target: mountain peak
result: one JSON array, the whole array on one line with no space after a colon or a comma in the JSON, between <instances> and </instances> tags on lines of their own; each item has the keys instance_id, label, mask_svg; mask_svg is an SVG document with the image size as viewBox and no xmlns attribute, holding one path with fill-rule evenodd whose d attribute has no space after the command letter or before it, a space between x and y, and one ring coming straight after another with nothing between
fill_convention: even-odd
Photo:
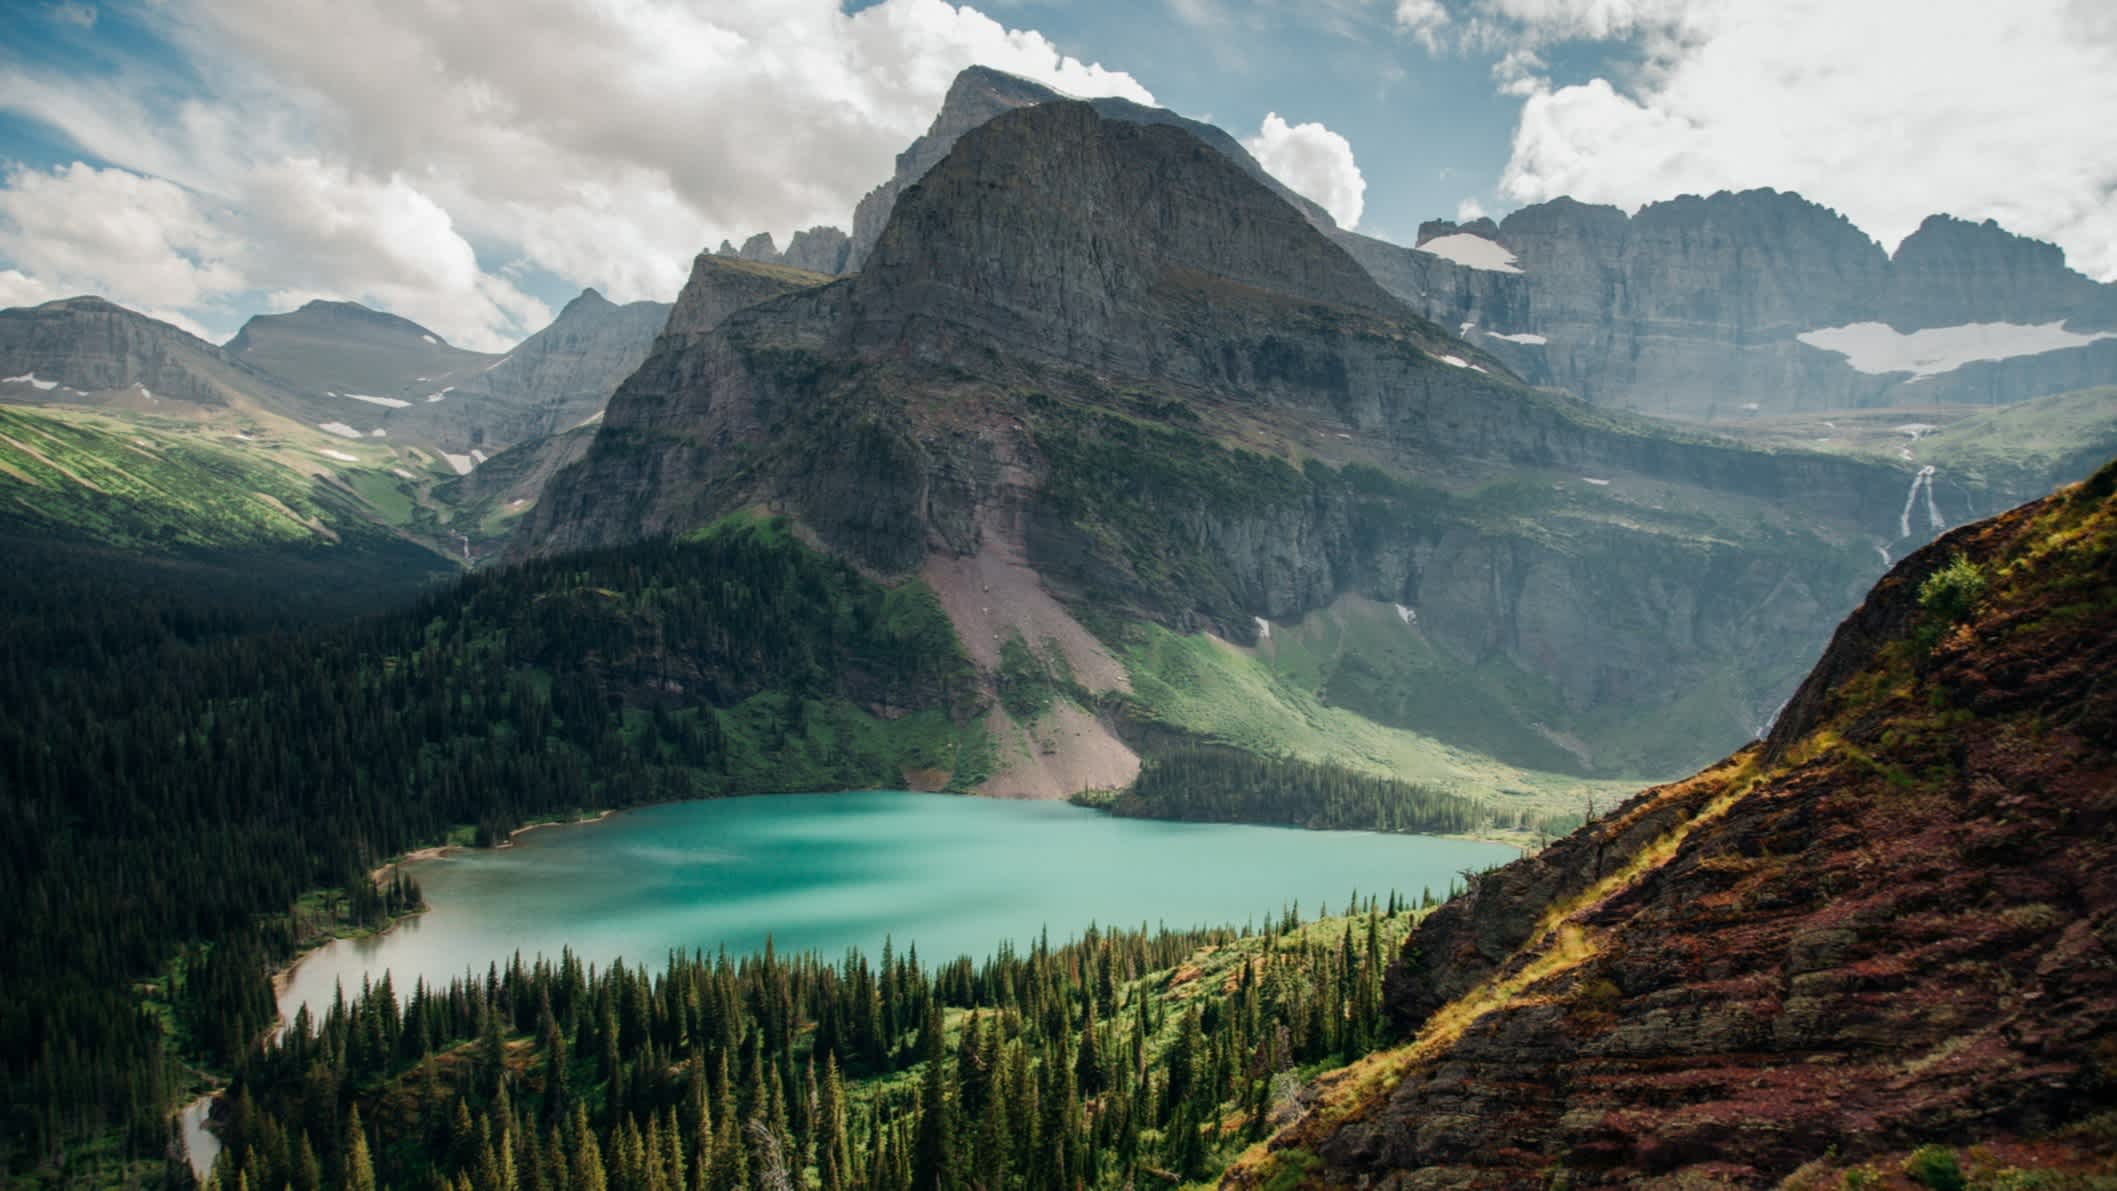
<instances>
[{"instance_id":1,"label":"mountain peak","mask_svg":"<svg viewBox=\"0 0 2117 1191\"><path fill-rule=\"evenodd\" d=\"M614 308L615 304L611 302L594 287L588 287L564 306L557 317L561 320L570 316L591 314Z\"/></svg>"},{"instance_id":2,"label":"mountain peak","mask_svg":"<svg viewBox=\"0 0 2117 1191\"><path fill-rule=\"evenodd\" d=\"M870 321L930 318L989 331L1023 348L1101 365L1112 351L1153 353L1154 324L1186 317L1220 317L1218 305L1258 299L1318 304L1408 323L1415 318L1289 203L1184 127L1107 118L1086 102L1064 100L1006 112L959 137L947 158L901 195L858 283ZM1178 292L1207 296L1207 311L1194 311Z\"/></svg>"}]
</instances>

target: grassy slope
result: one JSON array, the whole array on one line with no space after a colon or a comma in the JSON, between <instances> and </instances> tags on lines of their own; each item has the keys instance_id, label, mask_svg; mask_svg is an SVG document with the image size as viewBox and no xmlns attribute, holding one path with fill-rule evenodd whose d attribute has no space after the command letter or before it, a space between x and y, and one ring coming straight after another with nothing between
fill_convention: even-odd
<instances>
[{"instance_id":1,"label":"grassy slope","mask_svg":"<svg viewBox=\"0 0 2117 1191\"><path fill-rule=\"evenodd\" d=\"M1590 801L1608 807L1636 790L1638 783L1589 780L1509 765L1477 751L1449 745L1429 735L1385 725L1318 697L1313 681L1315 661L1294 642L1280 657L1305 663L1278 670L1264 655L1281 637L1252 652L1206 635L1179 635L1157 626L1139 625L1125 629L1120 652L1134 683L1130 706L1136 718L1189 735L1261 753L1335 764L1485 800L1504 816L1517 811L1530 818L1582 814Z\"/></svg>"}]
</instances>

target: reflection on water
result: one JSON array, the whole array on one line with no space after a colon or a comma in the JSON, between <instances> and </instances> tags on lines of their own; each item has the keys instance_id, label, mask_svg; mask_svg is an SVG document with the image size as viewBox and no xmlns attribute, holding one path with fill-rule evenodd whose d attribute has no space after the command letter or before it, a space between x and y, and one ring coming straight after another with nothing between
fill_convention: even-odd
<instances>
[{"instance_id":1,"label":"reflection on water","mask_svg":"<svg viewBox=\"0 0 2117 1191\"><path fill-rule=\"evenodd\" d=\"M280 1001L287 1018L303 1003L320 1017L341 987L349 1000L388 970L401 997L421 978L430 984L569 947L584 961L604 966L617 958L658 967L672 949L711 951L814 950L833 957L854 946L876 955L886 937L932 961L964 954L984 956L1003 940L1026 943L1048 928L1055 942L1095 922L1126 927L1259 923L1288 904L1341 907L1351 894L1442 892L1459 872L1513 859L1511 847L1451 839L1120 819L1066 805L885 792L745 798L658 806L572 827L530 831L505 850L464 853L412 866L432 909L381 936L334 942L301 962Z\"/></svg>"}]
</instances>

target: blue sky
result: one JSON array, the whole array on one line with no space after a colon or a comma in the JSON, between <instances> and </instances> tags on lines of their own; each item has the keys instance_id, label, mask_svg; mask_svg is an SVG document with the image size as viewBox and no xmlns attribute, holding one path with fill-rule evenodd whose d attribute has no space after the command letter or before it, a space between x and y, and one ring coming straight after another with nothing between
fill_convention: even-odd
<instances>
[{"instance_id":1,"label":"blue sky","mask_svg":"<svg viewBox=\"0 0 2117 1191\"><path fill-rule=\"evenodd\" d=\"M536 329L584 285L620 300L672 297L697 249L753 232L849 221L851 206L929 120L955 71L981 61L1078 93L1145 96L1242 137L1276 174L1372 234L1409 244L1423 219L1455 216L1466 201L1493 214L1560 194L1632 207L1680 194L1765 185L1796 190L1843 212L1888 247L1934 210L1983 219L2059 243L2092 276L2117 275L2117 142L2102 127L2117 104L2117 7L2094 0L1773 0L998 0L962 6L931 0L468 0L441 8L415 0L7 0L0 22L0 306L94 291L220 340L249 315L320 297L349 298L407 315L470 347L500 348Z\"/></svg>"}]
</instances>

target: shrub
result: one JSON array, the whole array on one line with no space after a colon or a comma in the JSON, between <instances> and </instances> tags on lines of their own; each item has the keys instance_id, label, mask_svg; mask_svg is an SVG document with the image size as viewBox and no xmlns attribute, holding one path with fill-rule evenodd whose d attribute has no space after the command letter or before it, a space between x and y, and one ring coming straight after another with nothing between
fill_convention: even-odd
<instances>
[{"instance_id":1,"label":"shrub","mask_svg":"<svg viewBox=\"0 0 2117 1191\"><path fill-rule=\"evenodd\" d=\"M1964 1191L1965 1179L1955 1152L1947 1146L1930 1145L1921 1148L1911 1154L1904 1163L1904 1173L1914 1181L1934 1191Z\"/></svg>"},{"instance_id":2,"label":"shrub","mask_svg":"<svg viewBox=\"0 0 2117 1191\"><path fill-rule=\"evenodd\" d=\"M1958 623L1968 619L1984 595L1989 582L1982 567L1958 553L1949 564L1931 575L1921 585L1918 598L1922 609L1948 624Z\"/></svg>"}]
</instances>

